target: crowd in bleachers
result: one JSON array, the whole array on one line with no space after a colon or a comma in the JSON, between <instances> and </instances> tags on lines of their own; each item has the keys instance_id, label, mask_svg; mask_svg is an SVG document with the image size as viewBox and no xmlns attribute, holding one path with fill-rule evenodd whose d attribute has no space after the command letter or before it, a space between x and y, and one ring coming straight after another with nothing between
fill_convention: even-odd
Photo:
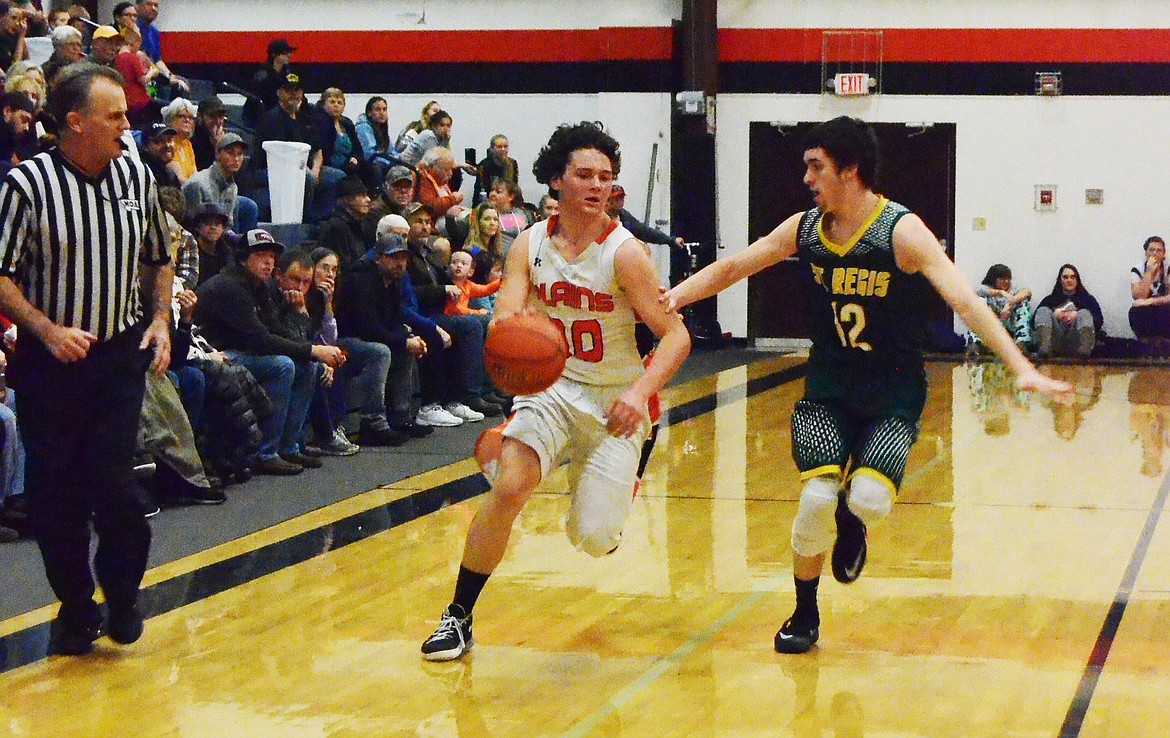
<instances>
[{"instance_id":1,"label":"crowd in bleachers","mask_svg":"<svg viewBox=\"0 0 1170 738\"><path fill-rule=\"evenodd\" d=\"M492 385L483 367L483 346L504 256L518 232L554 211L557 203L547 195L536 205L526 202L517 182L520 165L508 156L508 138L497 134L480 162L458 164L450 149L453 120L436 100L427 104L418 119L391 124L385 98L372 97L355 123L345 116L345 93L330 86L310 105L286 40L274 39L243 106L226 106L211 83L183 79L166 65L158 29L159 0L117 4L108 24L90 18L84 7L40 8L40 3L0 0L0 63L6 71L0 130L0 167L4 172L53 147L58 124L44 108L56 77L67 66L85 61L114 67L122 76L131 128L124 137L128 156L139 157L153 172L169 228L174 267L174 331L170 369L164 377L149 376L140 425L136 481L152 511L165 504L220 504L228 499L225 490L258 474L295 475L371 447L402 446L442 429L505 414L512 400ZM303 217L294 228L267 226L272 216L265 141L299 141L309 145ZM0 541L27 531L14 391L7 391L0 409ZM472 202L463 201L462 178L475 178ZM4 321L6 346L18 340L15 327Z\"/></svg>"}]
</instances>

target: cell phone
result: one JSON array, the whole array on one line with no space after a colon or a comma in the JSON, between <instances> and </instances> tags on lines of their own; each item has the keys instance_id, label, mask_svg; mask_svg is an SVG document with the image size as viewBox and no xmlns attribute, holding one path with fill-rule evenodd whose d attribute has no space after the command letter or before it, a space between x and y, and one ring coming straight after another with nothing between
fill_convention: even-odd
<instances>
[{"instance_id":1,"label":"cell phone","mask_svg":"<svg viewBox=\"0 0 1170 738\"><path fill-rule=\"evenodd\" d=\"M465 162L472 166L476 166L477 162L477 155L475 147L469 147L464 149Z\"/></svg>"}]
</instances>

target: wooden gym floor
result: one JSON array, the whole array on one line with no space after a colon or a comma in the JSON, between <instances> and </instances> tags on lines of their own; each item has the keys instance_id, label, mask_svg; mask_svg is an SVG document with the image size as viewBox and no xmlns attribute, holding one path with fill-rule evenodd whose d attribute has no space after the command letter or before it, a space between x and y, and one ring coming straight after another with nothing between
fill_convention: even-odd
<instances>
[{"instance_id":1,"label":"wooden gym floor","mask_svg":"<svg viewBox=\"0 0 1170 738\"><path fill-rule=\"evenodd\" d=\"M48 607L0 622L0 734L19 736L826 736L1170 736L1170 537L1163 522L1170 443L1170 370L1154 367L1050 367L1079 388L1075 404L1066 407L1016 393L997 365L930 364L931 396L901 495L890 518L872 532L865 576L849 587L821 580L822 642L806 656L773 653L772 635L792 608L789 532L799 490L789 453L789 413L802 388L803 359L780 356L672 387L659 444L617 553L596 561L572 550L562 531L567 502L562 474L555 474L518 520L510 551L477 605L476 649L460 663L426 664L417 652L450 596L467 525L485 485L467 460L383 487L150 571L145 602L153 613L142 641L126 648L102 640L91 658L43 658Z\"/></svg>"}]
</instances>

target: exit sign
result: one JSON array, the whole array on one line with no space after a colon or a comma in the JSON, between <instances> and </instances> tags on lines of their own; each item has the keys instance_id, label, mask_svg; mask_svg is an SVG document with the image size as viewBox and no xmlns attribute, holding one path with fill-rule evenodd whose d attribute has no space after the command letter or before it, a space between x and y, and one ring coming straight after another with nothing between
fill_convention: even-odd
<instances>
[{"instance_id":1,"label":"exit sign","mask_svg":"<svg viewBox=\"0 0 1170 738\"><path fill-rule=\"evenodd\" d=\"M841 96L855 96L868 95L870 91L870 75L866 73L838 73L834 79L834 93Z\"/></svg>"}]
</instances>

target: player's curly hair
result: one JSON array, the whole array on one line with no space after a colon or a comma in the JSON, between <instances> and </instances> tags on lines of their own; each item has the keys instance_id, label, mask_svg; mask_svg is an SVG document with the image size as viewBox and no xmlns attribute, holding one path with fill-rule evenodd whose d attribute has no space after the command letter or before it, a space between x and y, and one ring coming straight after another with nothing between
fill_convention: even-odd
<instances>
[{"instance_id":1,"label":"player's curly hair","mask_svg":"<svg viewBox=\"0 0 1170 738\"><path fill-rule=\"evenodd\" d=\"M620 169L620 154L618 142L606 132L601 122L583 121L574 125L563 124L556 129L545 146L540 151L533 165L533 173L539 183L548 185L554 177L562 176L566 170L573 151L587 149L596 149L608 157L611 163L614 177L618 176Z\"/></svg>"}]
</instances>

